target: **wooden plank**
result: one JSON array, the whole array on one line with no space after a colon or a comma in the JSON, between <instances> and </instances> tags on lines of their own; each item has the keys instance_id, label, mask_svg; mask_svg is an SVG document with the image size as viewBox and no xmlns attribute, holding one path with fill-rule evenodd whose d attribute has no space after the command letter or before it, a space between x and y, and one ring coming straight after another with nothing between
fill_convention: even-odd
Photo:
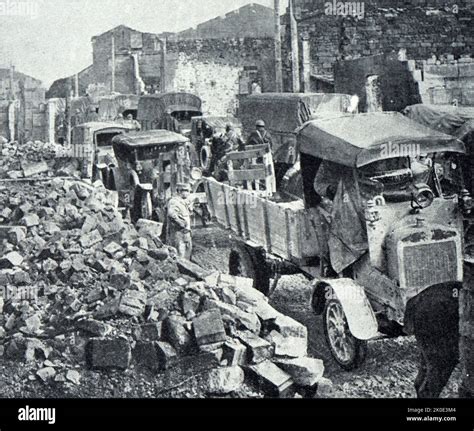
<instances>
[{"instance_id":1,"label":"wooden plank","mask_svg":"<svg viewBox=\"0 0 474 431\"><path fill-rule=\"evenodd\" d=\"M226 199L228 212L230 229L236 234L240 236L240 228L238 219L237 204L237 189L232 187L227 187L227 194Z\"/></svg>"},{"instance_id":2,"label":"wooden plank","mask_svg":"<svg viewBox=\"0 0 474 431\"><path fill-rule=\"evenodd\" d=\"M266 173L265 168L261 168L257 169L241 170L228 171L229 181L234 182L262 180L266 178Z\"/></svg>"},{"instance_id":3,"label":"wooden plank","mask_svg":"<svg viewBox=\"0 0 474 431\"><path fill-rule=\"evenodd\" d=\"M249 230L248 226L249 222L247 215L247 206L250 206L250 199L247 198L247 193L243 191L237 191L241 196L241 205L238 206L239 217L241 230L241 235L243 239L249 239Z\"/></svg>"},{"instance_id":4,"label":"wooden plank","mask_svg":"<svg viewBox=\"0 0 474 431\"><path fill-rule=\"evenodd\" d=\"M231 152L226 155L227 160L232 160L233 161L237 160L252 159L258 158L263 156L268 153L268 148L253 148L243 151L239 151Z\"/></svg>"},{"instance_id":5,"label":"wooden plank","mask_svg":"<svg viewBox=\"0 0 474 431\"><path fill-rule=\"evenodd\" d=\"M269 206L270 202L267 200L263 200L262 204L263 204L264 215L265 227L265 234L267 251L270 253L273 253L272 246L272 238L271 225L275 224L274 223L274 220L270 217L269 212ZM258 181L257 184L258 186Z\"/></svg>"},{"instance_id":6,"label":"wooden plank","mask_svg":"<svg viewBox=\"0 0 474 431\"><path fill-rule=\"evenodd\" d=\"M289 252L287 242L288 238L287 225L287 218L286 209L275 203L267 200L267 211L269 222L268 227L271 240L271 248L273 253L285 259L290 259L291 256Z\"/></svg>"},{"instance_id":7,"label":"wooden plank","mask_svg":"<svg viewBox=\"0 0 474 431\"><path fill-rule=\"evenodd\" d=\"M227 196L227 189L230 187L222 183L220 192L221 191L224 203L225 224L224 224L227 229L231 227L230 219L229 206Z\"/></svg>"},{"instance_id":8,"label":"wooden plank","mask_svg":"<svg viewBox=\"0 0 474 431\"><path fill-rule=\"evenodd\" d=\"M255 197L255 205L247 205L246 207L247 217L249 221L248 226L249 240L257 244L258 244L266 249L265 221L264 214L263 203L263 199L259 197Z\"/></svg>"}]
</instances>

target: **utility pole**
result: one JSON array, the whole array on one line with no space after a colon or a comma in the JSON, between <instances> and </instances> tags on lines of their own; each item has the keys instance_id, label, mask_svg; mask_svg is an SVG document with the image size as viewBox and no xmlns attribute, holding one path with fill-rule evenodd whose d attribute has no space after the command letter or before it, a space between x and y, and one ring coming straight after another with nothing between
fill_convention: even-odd
<instances>
[{"instance_id":1,"label":"utility pole","mask_svg":"<svg viewBox=\"0 0 474 431\"><path fill-rule=\"evenodd\" d=\"M71 134L72 128L71 124L72 114L71 109L72 111L71 88L71 80L67 78L66 85L66 138L66 142L67 146L71 146Z\"/></svg>"},{"instance_id":2,"label":"utility pole","mask_svg":"<svg viewBox=\"0 0 474 431\"><path fill-rule=\"evenodd\" d=\"M115 44L115 40L114 35L112 32L111 47L111 92L114 93L115 91Z\"/></svg>"},{"instance_id":3,"label":"utility pole","mask_svg":"<svg viewBox=\"0 0 474 431\"><path fill-rule=\"evenodd\" d=\"M282 66L281 45L280 13L280 0L274 0L274 7L275 29L274 40L275 46L275 86L276 92L283 92Z\"/></svg>"},{"instance_id":4,"label":"utility pole","mask_svg":"<svg viewBox=\"0 0 474 431\"><path fill-rule=\"evenodd\" d=\"M165 93L166 91L166 77L167 69L166 65L167 57L167 38L165 37L161 42L161 46L162 50L160 74L161 74L160 87L160 92Z\"/></svg>"},{"instance_id":5,"label":"utility pole","mask_svg":"<svg viewBox=\"0 0 474 431\"><path fill-rule=\"evenodd\" d=\"M289 0L290 27L291 41L291 47L292 69L292 92L300 92L300 82L299 59L299 50L298 31L296 19L295 20L293 9L293 0Z\"/></svg>"}]
</instances>

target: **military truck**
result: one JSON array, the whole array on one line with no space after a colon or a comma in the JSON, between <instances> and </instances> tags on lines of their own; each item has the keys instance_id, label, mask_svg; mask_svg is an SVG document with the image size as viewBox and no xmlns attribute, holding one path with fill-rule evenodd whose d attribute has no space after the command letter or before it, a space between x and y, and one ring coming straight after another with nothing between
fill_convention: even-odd
<instances>
[{"instance_id":1,"label":"military truck","mask_svg":"<svg viewBox=\"0 0 474 431\"><path fill-rule=\"evenodd\" d=\"M334 358L345 370L357 367L365 358L368 340L405 334L405 312L408 301L432 286L443 283L448 286L463 281L463 212L469 212L473 202L463 189L460 159L465 153L464 144L452 136L437 132L411 120L398 113L380 112L354 115L337 115L307 122L297 132L297 136L304 196L300 198L276 194L272 197L258 196L251 190L245 190L208 178L206 184L210 211L220 225L232 232L234 243L229 259L229 273L253 278L256 288L270 295L280 275L302 273L312 281L313 291L311 304L316 314L322 315L327 342Z\"/></svg>"},{"instance_id":2,"label":"military truck","mask_svg":"<svg viewBox=\"0 0 474 431\"><path fill-rule=\"evenodd\" d=\"M286 172L298 161L298 154L296 146L296 130L309 120L336 113L346 113L350 111L357 111L357 107L352 96L344 94L312 93L260 93L244 97L240 102L237 116L242 123L243 138L246 140L255 127L256 120L262 119L265 123L266 128L273 138L273 146L272 150L275 167L276 182L279 186Z\"/></svg>"}]
</instances>

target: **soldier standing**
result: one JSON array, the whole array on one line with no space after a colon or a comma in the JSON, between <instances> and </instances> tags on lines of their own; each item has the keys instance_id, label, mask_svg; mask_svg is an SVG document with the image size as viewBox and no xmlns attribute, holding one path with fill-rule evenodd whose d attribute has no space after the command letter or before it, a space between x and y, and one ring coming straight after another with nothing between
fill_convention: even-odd
<instances>
[{"instance_id":1,"label":"soldier standing","mask_svg":"<svg viewBox=\"0 0 474 431\"><path fill-rule=\"evenodd\" d=\"M190 259L192 251L191 222L191 213L193 204L189 199L191 188L189 184L185 183L177 183L177 191L178 195L169 200L167 210L167 236L169 244L176 248L179 256L183 258Z\"/></svg>"},{"instance_id":2,"label":"soldier standing","mask_svg":"<svg viewBox=\"0 0 474 431\"><path fill-rule=\"evenodd\" d=\"M262 120L257 120L256 123L256 130L252 132L247 141L247 146L260 145L268 145L272 150L273 144L272 137L265 127L265 122Z\"/></svg>"}]
</instances>

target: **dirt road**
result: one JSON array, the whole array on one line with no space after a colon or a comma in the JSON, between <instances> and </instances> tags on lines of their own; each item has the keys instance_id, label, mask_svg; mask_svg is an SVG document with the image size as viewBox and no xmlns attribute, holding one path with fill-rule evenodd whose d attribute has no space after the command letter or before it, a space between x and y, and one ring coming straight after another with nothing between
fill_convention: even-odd
<instances>
[{"instance_id":1,"label":"dirt road","mask_svg":"<svg viewBox=\"0 0 474 431\"><path fill-rule=\"evenodd\" d=\"M366 362L359 369L349 372L342 370L332 358L325 341L322 319L314 314L309 306L311 289L309 284L303 276L283 276L279 282L277 288L271 298L271 303L276 308L294 318L307 326L309 335L309 351L311 356L323 359L326 367L326 374L334 383L336 389L341 396L354 397L381 398L410 398L416 396L413 384L417 371L418 351L413 337L380 340L369 343L369 348ZM194 232L194 245L193 260L205 268L225 272L227 268L230 249L232 242L231 238L227 232L216 227L203 228L197 227ZM441 397L457 397L458 383L460 379L460 372L458 367L453 374L447 386L443 392Z\"/></svg>"}]
</instances>

